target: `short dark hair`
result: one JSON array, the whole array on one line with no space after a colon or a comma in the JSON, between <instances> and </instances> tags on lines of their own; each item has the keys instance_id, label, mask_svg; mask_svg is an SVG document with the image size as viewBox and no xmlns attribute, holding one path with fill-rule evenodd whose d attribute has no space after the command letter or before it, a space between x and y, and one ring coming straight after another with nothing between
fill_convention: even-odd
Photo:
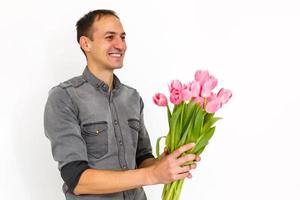
<instances>
[{"instance_id":1,"label":"short dark hair","mask_svg":"<svg viewBox=\"0 0 300 200\"><path fill-rule=\"evenodd\" d=\"M79 19L76 24L77 34L77 42L79 43L80 38L81 36L85 36L89 38L91 40L93 40L93 33L92 26L95 20L100 20L102 17L107 16L113 16L119 19L119 18L115 11L111 10L103 9L97 9L99 10L94 10L89 12ZM84 54L86 53L82 50L84 53Z\"/></svg>"},{"instance_id":2,"label":"short dark hair","mask_svg":"<svg viewBox=\"0 0 300 200\"><path fill-rule=\"evenodd\" d=\"M114 16L119 19L119 18L115 11L111 10L101 9L98 10L90 11L77 21L76 25L77 31L77 42L79 43L80 38L81 36L85 36L92 40L92 26L95 20L99 20L104 16Z\"/></svg>"}]
</instances>

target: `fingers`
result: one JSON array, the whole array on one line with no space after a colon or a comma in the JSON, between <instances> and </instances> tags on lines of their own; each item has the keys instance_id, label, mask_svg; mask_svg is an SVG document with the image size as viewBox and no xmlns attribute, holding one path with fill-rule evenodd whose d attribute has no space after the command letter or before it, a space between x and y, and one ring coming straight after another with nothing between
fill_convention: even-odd
<instances>
[{"instance_id":1,"label":"fingers","mask_svg":"<svg viewBox=\"0 0 300 200\"><path fill-rule=\"evenodd\" d=\"M192 154L188 154L188 155L183 156L177 159L177 163L180 165L182 165L186 163L187 162L195 161L196 159L196 155Z\"/></svg>"},{"instance_id":2,"label":"fingers","mask_svg":"<svg viewBox=\"0 0 300 200\"><path fill-rule=\"evenodd\" d=\"M171 154L175 159L177 158L183 153L191 149L195 146L195 143L191 143L184 145L177 149Z\"/></svg>"},{"instance_id":3,"label":"fingers","mask_svg":"<svg viewBox=\"0 0 300 200\"><path fill-rule=\"evenodd\" d=\"M191 175L190 174L189 172L185 172L187 173L182 173L175 176L175 180L180 180L185 178Z\"/></svg>"},{"instance_id":4,"label":"fingers","mask_svg":"<svg viewBox=\"0 0 300 200\"><path fill-rule=\"evenodd\" d=\"M180 167L179 173L185 173L190 171L191 170L195 169L197 166L195 163L191 165L185 165L187 166Z\"/></svg>"},{"instance_id":5,"label":"fingers","mask_svg":"<svg viewBox=\"0 0 300 200\"><path fill-rule=\"evenodd\" d=\"M175 176L175 180L173 181L178 180L179 180L187 178L187 177L190 178L192 177L191 173L187 172L186 173L182 173Z\"/></svg>"}]
</instances>

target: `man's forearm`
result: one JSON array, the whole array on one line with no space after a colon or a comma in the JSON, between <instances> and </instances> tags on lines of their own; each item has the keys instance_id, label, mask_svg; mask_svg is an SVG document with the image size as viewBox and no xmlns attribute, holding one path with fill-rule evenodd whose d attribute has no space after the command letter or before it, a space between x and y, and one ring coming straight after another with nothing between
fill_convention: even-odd
<instances>
[{"instance_id":1,"label":"man's forearm","mask_svg":"<svg viewBox=\"0 0 300 200\"><path fill-rule=\"evenodd\" d=\"M132 189L141 187L147 185L151 184L148 174L146 167L141 169L123 171L99 170L95 169L88 169L83 172L77 185L74 190L74 195L89 194L102 194L113 193Z\"/></svg>"},{"instance_id":2,"label":"man's forearm","mask_svg":"<svg viewBox=\"0 0 300 200\"><path fill-rule=\"evenodd\" d=\"M78 183L73 192L75 195L86 194L101 194L114 193L132 189L137 188L148 185L159 184L165 184L169 183L173 181L185 179L186 177L191 178L190 170L196 168L196 164L189 165L185 166L184 164L188 162L195 161L200 161L200 157L193 154L189 154L182 156L181 155L185 152L193 148L196 145L192 143L184 145L177 149L172 153L168 155L163 155L160 159L156 159L150 158L143 161L140 165L138 169L123 171L100 170L94 169L87 169L82 173Z\"/></svg>"}]
</instances>

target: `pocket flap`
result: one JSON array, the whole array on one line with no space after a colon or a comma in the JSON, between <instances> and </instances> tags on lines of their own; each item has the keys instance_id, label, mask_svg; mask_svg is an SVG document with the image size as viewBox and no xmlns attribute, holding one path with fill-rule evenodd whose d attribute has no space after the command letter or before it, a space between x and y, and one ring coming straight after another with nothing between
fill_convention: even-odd
<instances>
[{"instance_id":1,"label":"pocket flap","mask_svg":"<svg viewBox=\"0 0 300 200\"><path fill-rule=\"evenodd\" d=\"M95 122L91 123L85 124L83 126L84 133L85 132L96 135L100 134L105 130L108 128L107 122Z\"/></svg>"},{"instance_id":2,"label":"pocket flap","mask_svg":"<svg viewBox=\"0 0 300 200\"><path fill-rule=\"evenodd\" d=\"M131 118L133 119L128 119L128 123L129 127L130 127L137 131L140 131L140 121L137 119Z\"/></svg>"}]
</instances>

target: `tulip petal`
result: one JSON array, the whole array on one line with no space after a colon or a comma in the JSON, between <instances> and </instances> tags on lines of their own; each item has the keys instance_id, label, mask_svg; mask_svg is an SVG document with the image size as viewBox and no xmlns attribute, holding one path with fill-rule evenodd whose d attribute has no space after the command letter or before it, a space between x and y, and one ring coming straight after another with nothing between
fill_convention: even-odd
<instances>
[{"instance_id":1,"label":"tulip petal","mask_svg":"<svg viewBox=\"0 0 300 200\"><path fill-rule=\"evenodd\" d=\"M221 106L221 102L217 99L214 100L209 102L208 102L205 108L206 112L211 113L215 113Z\"/></svg>"},{"instance_id":2,"label":"tulip petal","mask_svg":"<svg viewBox=\"0 0 300 200\"><path fill-rule=\"evenodd\" d=\"M198 83L199 81L200 86L204 86L203 85L209 78L209 72L206 70L205 70L201 71L203 70L199 70L195 72L195 79Z\"/></svg>"},{"instance_id":3,"label":"tulip petal","mask_svg":"<svg viewBox=\"0 0 300 200\"><path fill-rule=\"evenodd\" d=\"M220 100L221 104L222 105L228 102L228 101L232 96L232 92L230 90L222 88L222 90L221 88L217 95L217 98Z\"/></svg>"}]
</instances>

